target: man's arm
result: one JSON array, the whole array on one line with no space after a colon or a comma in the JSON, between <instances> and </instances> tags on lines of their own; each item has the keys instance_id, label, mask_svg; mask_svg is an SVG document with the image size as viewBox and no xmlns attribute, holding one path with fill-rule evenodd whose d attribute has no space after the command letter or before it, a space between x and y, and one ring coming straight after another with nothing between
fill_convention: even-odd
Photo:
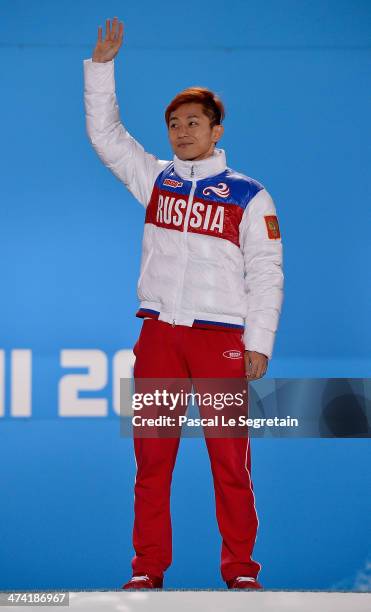
<instances>
[{"instance_id":1,"label":"man's arm","mask_svg":"<svg viewBox=\"0 0 371 612\"><path fill-rule=\"evenodd\" d=\"M106 21L106 39L102 40L101 28L98 29L98 40L92 57L83 61L84 73L84 100L86 116L86 127L88 136L99 157L118 179L123 182L138 201L145 207L148 203L156 177L170 162L165 160L158 160L154 155L147 153L144 149L127 131L121 121L115 90L114 63L114 57L117 53L121 44L117 31L116 17L111 30L109 20ZM121 39L122 41L122 29L120 25Z\"/></svg>"},{"instance_id":2,"label":"man's arm","mask_svg":"<svg viewBox=\"0 0 371 612\"><path fill-rule=\"evenodd\" d=\"M243 254L245 267L245 286L247 294L246 323L244 334L244 342L246 350L260 353L271 359L274 345L275 335L278 325L283 299L283 285L284 277L282 269L282 242L274 202L266 189L262 189L255 195L246 208L240 224L240 243Z\"/></svg>"}]
</instances>

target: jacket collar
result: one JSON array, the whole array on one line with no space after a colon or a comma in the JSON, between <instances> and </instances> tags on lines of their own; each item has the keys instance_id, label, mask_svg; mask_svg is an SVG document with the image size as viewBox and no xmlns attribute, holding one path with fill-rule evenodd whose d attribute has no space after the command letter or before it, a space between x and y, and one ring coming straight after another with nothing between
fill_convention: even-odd
<instances>
[{"instance_id":1,"label":"jacket collar","mask_svg":"<svg viewBox=\"0 0 371 612\"><path fill-rule=\"evenodd\" d=\"M212 155L210 157L200 160L180 160L175 153L173 157L174 167L175 171L181 178L191 180L197 180L222 173L226 168L226 157L224 149L215 148ZM193 176L191 176L192 168L193 166Z\"/></svg>"}]
</instances>

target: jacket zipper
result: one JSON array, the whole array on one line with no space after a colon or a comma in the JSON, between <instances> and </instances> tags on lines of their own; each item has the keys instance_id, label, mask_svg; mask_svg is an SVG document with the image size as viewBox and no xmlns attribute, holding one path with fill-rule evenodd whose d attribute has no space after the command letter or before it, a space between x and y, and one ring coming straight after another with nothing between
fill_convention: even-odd
<instances>
[{"instance_id":1,"label":"jacket zipper","mask_svg":"<svg viewBox=\"0 0 371 612\"><path fill-rule=\"evenodd\" d=\"M192 206L195 191L196 187L197 181L192 178L192 186L188 200L186 214L185 213L183 232L183 237L184 245L183 252L185 256L183 267L181 282L178 290L178 294L175 301L172 317L172 327L175 327L176 323L176 313L179 306L180 301L180 297L182 293L183 289L185 274L186 262L187 256L186 249L187 233L188 223ZM191 172L190 176L194 178L194 167L192 164L191 168Z\"/></svg>"}]
</instances>

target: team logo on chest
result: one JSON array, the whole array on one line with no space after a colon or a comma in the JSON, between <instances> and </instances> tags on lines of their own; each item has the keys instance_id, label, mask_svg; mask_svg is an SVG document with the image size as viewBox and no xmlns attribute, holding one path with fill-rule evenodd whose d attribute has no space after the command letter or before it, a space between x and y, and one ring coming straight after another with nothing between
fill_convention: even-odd
<instances>
[{"instance_id":1,"label":"team logo on chest","mask_svg":"<svg viewBox=\"0 0 371 612\"><path fill-rule=\"evenodd\" d=\"M207 196L212 194L212 192L216 194L218 196L222 198L226 198L230 196L230 192L229 188L226 183L219 183L217 187L213 186L209 186L204 188L202 193Z\"/></svg>"},{"instance_id":2,"label":"team logo on chest","mask_svg":"<svg viewBox=\"0 0 371 612\"><path fill-rule=\"evenodd\" d=\"M165 229L183 231L211 236L230 241L239 247L239 227L244 209L235 202L218 200L218 195L203 198L212 187L208 186L195 192L193 200L190 204L188 189L182 189L183 193L177 193L169 189L162 189L155 184L146 211L145 222ZM225 198L229 192L228 186L224 183L219 183L214 189L221 190Z\"/></svg>"},{"instance_id":3,"label":"team logo on chest","mask_svg":"<svg viewBox=\"0 0 371 612\"><path fill-rule=\"evenodd\" d=\"M197 200L192 203L188 223L188 228L213 233L223 234L224 224L224 206L220 204L203 202ZM183 228L187 210L187 200L181 197L171 196L164 195L160 193L158 197L156 217L156 225L165 226L176 229Z\"/></svg>"}]
</instances>

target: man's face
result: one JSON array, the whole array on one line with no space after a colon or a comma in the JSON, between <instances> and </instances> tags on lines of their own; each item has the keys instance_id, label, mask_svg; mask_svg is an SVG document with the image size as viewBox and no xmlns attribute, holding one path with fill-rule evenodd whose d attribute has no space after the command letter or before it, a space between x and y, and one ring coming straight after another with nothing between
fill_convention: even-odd
<instances>
[{"instance_id":1,"label":"man's face","mask_svg":"<svg viewBox=\"0 0 371 612\"><path fill-rule=\"evenodd\" d=\"M184 103L171 113L168 128L169 139L173 150L179 159L184 160L195 160L207 158L212 155L215 145L213 144L219 140L224 130L223 126L219 125L210 128L210 119L204 114L202 104L198 103Z\"/></svg>"}]
</instances>

